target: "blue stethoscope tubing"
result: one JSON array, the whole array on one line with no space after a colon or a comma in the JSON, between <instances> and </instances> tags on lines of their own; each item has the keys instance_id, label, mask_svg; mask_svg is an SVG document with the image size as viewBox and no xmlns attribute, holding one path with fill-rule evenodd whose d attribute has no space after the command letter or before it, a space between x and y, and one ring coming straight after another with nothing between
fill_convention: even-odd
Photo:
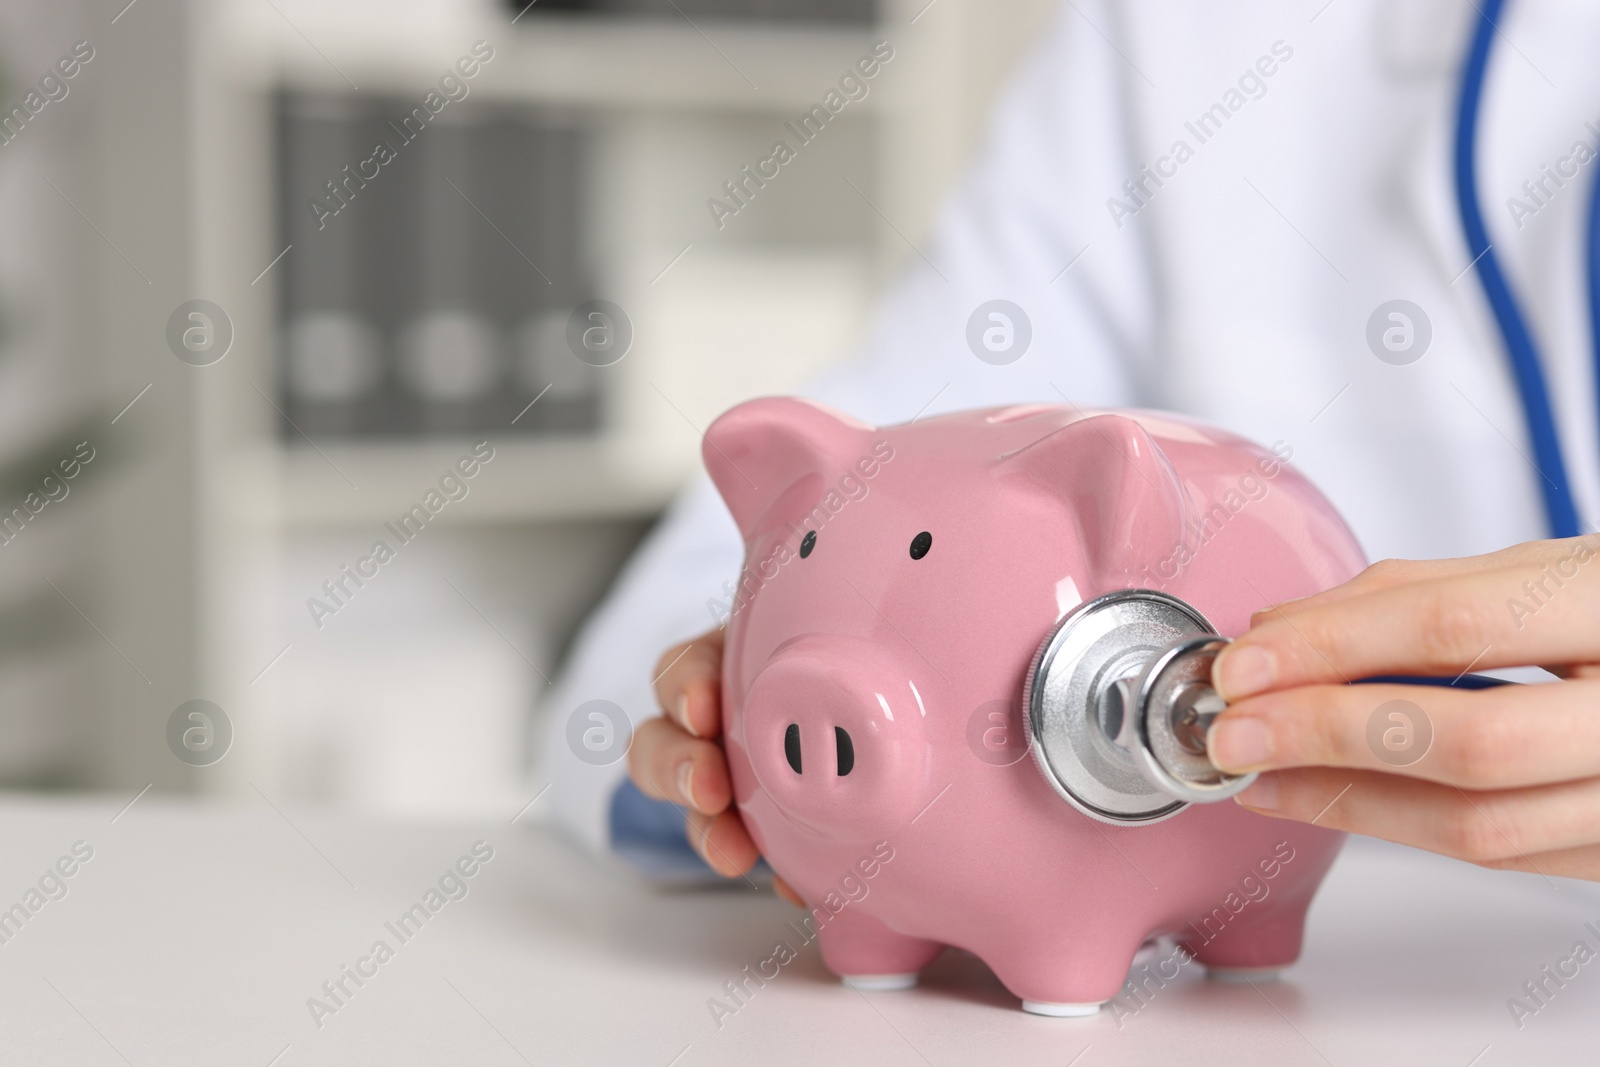
<instances>
[{"instance_id":1,"label":"blue stethoscope tubing","mask_svg":"<svg viewBox=\"0 0 1600 1067\"><path fill-rule=\"evenodd\" d=\"M1477 131L1485 77L1498 21L1507 0L1479 0L1473 38L1462 72L1455 129L1454 174L1459 213L1475 269L1498 326L1517 385L1534 454L1551 535L1558 538L1575 536L1581 531L1541 364L1532 334L1490 242L1479 200L1476 171ZM1600 384L1600 217L1600 185L1593 186L1589 205L1585 262L1591 322L1597 345L1597 388Z\"/></svg>"},{"instance_id":2,"label":"blue stethoscope tubing","mask_svg":"<svg viewBox=\"0 0 1600 1067\"><path fill-rule=\"evenodd\" d=\"M1460 218L1476 272L1500 330L1518 390L1535 455L1549 528L1555 538L1575 536L1581 531L1542 368L1533 337L1490 242L1479 199L1476 171L1477 132L1484 82L1495 34L1507 0L1475 0L1477 19L1461 77L1455 131L1453 171ZM1585 267L1591 331L1595 342L1597 401L1600 397L1600 182L1592 183L1586 224ZM1360 679L1357 684L1383 683L1436 686L1475 690L1511 684L1499 679L1465 673L1455 679L1394 675Z\"/></svg>"},{"instance_id":3,"label":"blue stethoscope tubing","mask_svg":"<svg viewBox=\"0 0 1600 1067\"><path fill-rule=\"evenodd\" d=\"M1572 537L1581 531L1544 374L1532 334L1491 243L1481 209L1476 174L1477 131L1486 72L1506 0L1475 0L1477 19L1461 77L1456 118L1453 166L1458 209L1473 264L1499 329L1518 390L1536 460L1548 526L1553 537ZM1585 286L1594 351L1597 406L1600 402L1600 181L1591 183L1585 228ZM1360 683L1394 683L1480 690L1510 683L1479 675L1465 674L1454 679L1396 675L1360 679Z\"/></svg>"}]
</instances>

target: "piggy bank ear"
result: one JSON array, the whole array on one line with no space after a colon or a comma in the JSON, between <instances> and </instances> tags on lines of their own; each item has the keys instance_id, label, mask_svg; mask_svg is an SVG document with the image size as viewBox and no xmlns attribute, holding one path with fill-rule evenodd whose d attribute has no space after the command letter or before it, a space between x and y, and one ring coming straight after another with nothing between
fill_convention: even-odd
<instances>
[{"instance_id":1,"label":"piggy bank ear","mask_svg":"<svg viewBox=\"0 0 1600 1067\"><path fill-rule=\"evenodd\" d=\"M853 472L856 463L870 450L873 427L821 405L799 398L762 398L738 405L720 416L705 433L702 450L705 466L747 541L763 525L795 519L815 504L823 486ZM776 514L803 499L794 516ZM809 497L802 482L809 482L815 490Z\"/></svg>"},{"instance_id":2,"label":"piggy bank ear","mask_svg":"<svg viewBox=\"0 0 1600 1067\"><path fill-rule=\"evenodd\" d=\"M1147 575L1183 541L1188 498L1169 460L1139 422L1120 415L1102 414L1068 424L1010 455L1006 465L1035 479L1056 494L1078 522L1095 595L1109 590L1150 584Z\"/></svg>"}]
</instances>

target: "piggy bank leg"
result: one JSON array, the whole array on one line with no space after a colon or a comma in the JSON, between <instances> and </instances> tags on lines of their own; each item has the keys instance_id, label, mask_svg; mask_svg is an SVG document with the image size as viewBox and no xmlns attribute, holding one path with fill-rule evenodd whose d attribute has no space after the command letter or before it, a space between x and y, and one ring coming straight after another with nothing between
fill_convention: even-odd
<instances>
[{"instance_id":1,"label":"piggy bank leg","mask_svg":"<svg viewBox=\"0 0 1600 1067\"><path fill-rule=\"evenodd\" d=\"M1241 982L1274 979L1282 969L1295 962L1300 954L1307 905L1298 903L1255 915L1241 914L1219 930L1212 923L1198 929L1206 936L1189 939L1184 945L1196 960L1207 968L1208 976L1216 980Z\"/></svg>"},{"instance_id":2,"label":"piggy bank leg","mask_svg":"<svg viewBox=\"0 0 1600 1067\"><path fill-rule=\"evenodd\" d=\"M919 971L937 957L945 946L941 943L897 933L870 916L848 907L830 918L818 930L823 963L850 987L869 991L902 990L916 986Z\"/></svg>"},{"instance_id":3,"label":"piggy bank leg","mask_svg":"<svg viewBox=\"0 0 1600 1067\"><path fill-rule=\"evenodd\" d=\"M1145 941L1144 932L1123 934L1100 931L1088 938L1077 937L1070 943L1050 943L1044 940L1006 949L991 950L985 959L1005 987L1021 999L1023 1011L1033 1014L1057 1017L1093 1017L1105 1002L1116 996L1127 979L1131 963Z\"/></svg>"}]
</instances>

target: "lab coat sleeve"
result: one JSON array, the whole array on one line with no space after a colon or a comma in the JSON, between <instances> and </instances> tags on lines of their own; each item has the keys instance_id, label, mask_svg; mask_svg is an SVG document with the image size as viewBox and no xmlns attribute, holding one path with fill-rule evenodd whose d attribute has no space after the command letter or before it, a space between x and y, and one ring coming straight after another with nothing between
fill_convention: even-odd
<instances>
[{"instance_id":1,"label":"lab coat sleeve","mask_svg":"<svg viewBox=\"0 0 1600 1067\"><path fill-rule=\"evenodd\" d=\"M1115 30L1114 10L1094 3L1067 6L999 106L982 156L938 220L935 236L911 254L909 272L887 296L861 355L813 384L807 394L873 423L886 424L959 408L1036 401L1108 406L1138 403L1155 297L1136 232L1110 226L1105 202L1126 180L1121 59L1099 32ZM568 832L598 851L620 846L637 857L654 843L679 849L681 813L657 819L634 792L617 793L625 777L625 759L597 767L577 758L569 742L569 720L580 703L601 698L621 707L635 726L657 714L651 675L664 648L714 627L741 562L742 545L725 507L703 476L675 504L623 571L611 592L582 629L564 672L541 705L545 740L535 788L549 784L547 812ZM1003 366L979 358L969 344L968 322L981 303L1005 299L1021 308L1033 333L1026 352Z\"/></svg>"}]
</instances>

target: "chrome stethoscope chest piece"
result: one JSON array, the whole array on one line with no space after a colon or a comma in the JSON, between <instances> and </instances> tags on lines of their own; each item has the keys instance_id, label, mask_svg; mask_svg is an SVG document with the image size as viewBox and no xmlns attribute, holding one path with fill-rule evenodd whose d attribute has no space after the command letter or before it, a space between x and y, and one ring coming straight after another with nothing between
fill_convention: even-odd
<instances>
[{"instance_id":1,"label":"chrome stethoscope chest piece","mask_svg":"<svg viewBox=\"0 0 1600 1067\"><path fill-rule=\"evenodd\" d=\"M1227 706L1210 682L1212 664L1229 639L1212 634L1181 639L1152 659L1133 683L1137 737L1128 739L1142 760L1147 777L1168 795L1192 802L1206 803L1231 798L1249 785L1256 775L1230 775L1217 768L1206 755L1206 734L1215 719Z\"/></svg>"},{"instance_id":2,"label":"chrome stethoscope chest piece","mask_svg":"<svg viewBox=\"0 0 1600 1067\"><path fill-rule=\"evenodd\" d=\"M1189 803L1224 799L1242 790L1253 776L1237 777L1221 773L1205 756L1205 732L1224 705L1209 683L1211 663L1226 641L1195 608L1168 594L1136 589L1115 591L1082 604L1060 620L1041 644L1027 677L1023 701L1034 760L1052 787L1076 808L1095 819L1113 824L1150 823L1173 816Z\"/></svg>"}]
</instances>

